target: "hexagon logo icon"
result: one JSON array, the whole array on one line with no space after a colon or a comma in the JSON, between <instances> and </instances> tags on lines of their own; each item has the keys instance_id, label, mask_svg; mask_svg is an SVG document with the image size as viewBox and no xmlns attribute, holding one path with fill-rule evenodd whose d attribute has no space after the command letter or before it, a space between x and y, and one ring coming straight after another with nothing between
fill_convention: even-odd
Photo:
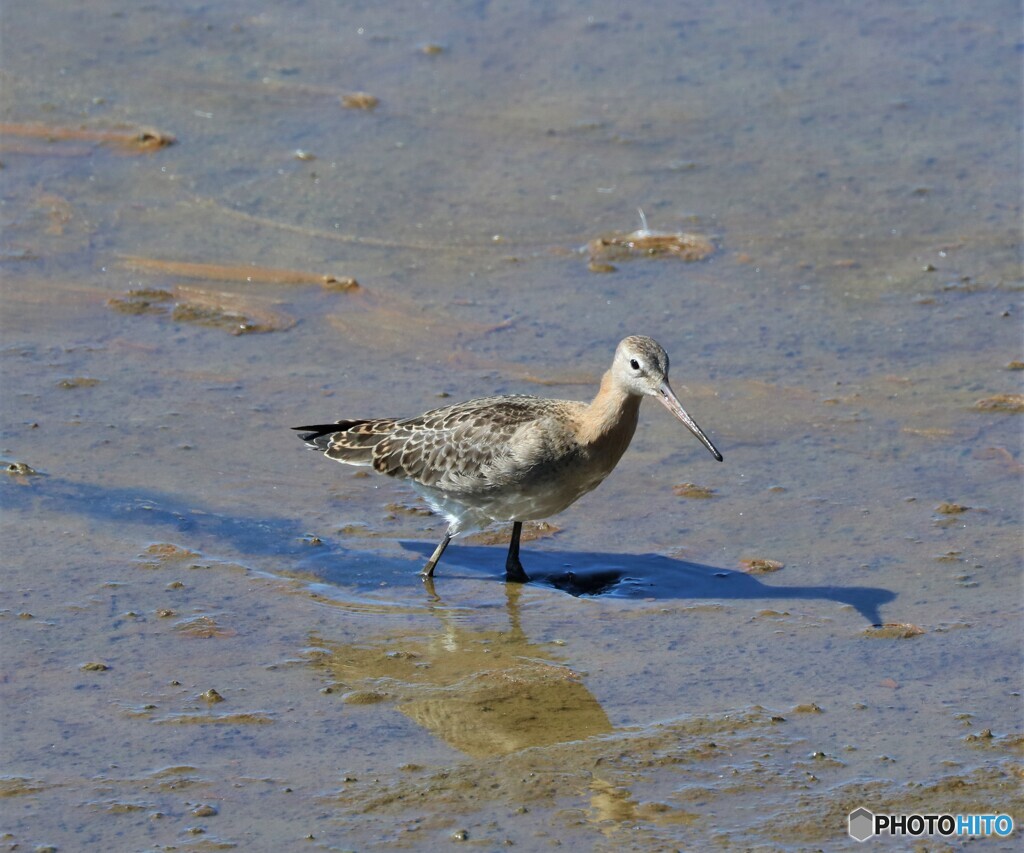
<instances>
[{"instance_id":1,"label":"hexagon logo icon","mask_svg":"<svg viewBox=\"0 0 1024 853\"><path fill-rule=\"evenodd\" d=\"M863 842L874 836L874 815L865 808L859 807L848 815L848 834L855 840L859 842Z\"/></svg>"}]
</instances>

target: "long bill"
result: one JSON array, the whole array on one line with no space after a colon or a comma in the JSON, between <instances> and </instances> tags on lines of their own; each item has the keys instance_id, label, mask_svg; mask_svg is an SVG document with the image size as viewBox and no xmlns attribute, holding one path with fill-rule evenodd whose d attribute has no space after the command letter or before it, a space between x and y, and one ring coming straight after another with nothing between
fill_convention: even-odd
<instances>
[{"instance_id":1,"label":"long bill","mask_svg":"<svg viewBox=\"0 0 1024 853\"><path fill-rule=\"evenodd\" d=\"M694 434L719 462L724 458L701 429L685 410L666 380L661 384L656 398Z\"/></svg>"}]
</instances>

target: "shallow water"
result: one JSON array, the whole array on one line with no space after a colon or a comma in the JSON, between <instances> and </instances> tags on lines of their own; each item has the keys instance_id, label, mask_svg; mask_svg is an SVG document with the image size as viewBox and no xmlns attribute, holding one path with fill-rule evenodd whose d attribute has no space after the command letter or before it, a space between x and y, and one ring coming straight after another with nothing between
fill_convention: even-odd
<instances>
[{"instance_id":1,"label":"shallow water","mask_svg":"<svg viewBox=\"0 0 1024 853\"><path fill-rule=\"evenodd\" d=\"M1018 8L1012 3L710 4L466 7L300 5L269 10L239 1L186 9L99 2L73 9L45 2L6 10L3 21L2 456L36 470L3 477L3 842L29 849L417 848L461 838L483 847L830 849L845 846L849 810L1006 813L1021 821L1021 412L1020 213ZM416 413L450 399L513 391L582 399L592 392L619 338L650 333L669 349L675 391L726 456L721 465L658 407L644 405L635 442L612 477L522 550L532 584L503 584L503 545L455 541L428 589L415 574L444 530L401 484L363 476L307 452L287 427L339 417ZM640 207L654 230L709 235L717 249L705 262L640 256L594 273L582 248L593 238L636 230ZM341 98L362 90L380 99L374 110L344 108ZM175 137L166 148L135 141L140 127ZM358 292L316 283L323 275L358 279ZM782 562L780 571L752 575L743 560ZM713 490L708 500L675 494L684 482ZM204 279L192 263L231 267Z\"/></svg>"}]
</instances>

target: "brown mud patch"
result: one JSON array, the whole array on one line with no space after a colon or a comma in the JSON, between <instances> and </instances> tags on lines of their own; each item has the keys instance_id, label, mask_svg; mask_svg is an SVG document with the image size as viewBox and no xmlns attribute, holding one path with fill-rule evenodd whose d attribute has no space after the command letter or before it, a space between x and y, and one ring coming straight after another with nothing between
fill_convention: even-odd
<instances>
[{"instance_id":1,"label":"brown mud patch","mask_svg":"<svg viewBox=\"0 0 1024 853\"><path fill-rule=\"evenodd\" d=\"M19 123L13 122L0 123L0 152L19 153L42 155L53 154L76 155L89 153L89 149L77 148L66 143L88 143L110 147L119 153L130 154L152 153L173 144L176 140L173 135L151 128L138 128L120 127L108 129L81 127L54 126L36 122ZM3 137L25 140L34 140L45 143L47 147L30 147L11 142Z\"/></svg>"},{"instance_id":2,"label":"brown mud patch","mask_svg":"<svg viewBox=\"0 0 1024 853\"><path fill-rule=\"evenodd\" d=\"M129 290L124 296L110 299L108 303L111 309L126 314L167 316L171 321L219 329L235 335L284 331L295 325L295 319L276 308L272 301L256 296L208 290L189 286L180 286L171 291L152 289Z\"/></svg>"}]
</instances>

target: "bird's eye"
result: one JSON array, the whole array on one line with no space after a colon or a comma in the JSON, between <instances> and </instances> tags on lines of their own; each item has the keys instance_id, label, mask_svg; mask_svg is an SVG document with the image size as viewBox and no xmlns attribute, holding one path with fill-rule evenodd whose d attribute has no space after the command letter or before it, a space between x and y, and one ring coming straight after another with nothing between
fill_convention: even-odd
<instances>
[{"instance_id":1,"label":"bird's eye","mask_svg":"<svg viewBox=\"0 0 1024 853\"><path fill-rule=\"evenodd\" d=\"M630 364L631 368L636 371L640 370L640 366L639 362L635 359L631 359Z\"/></svg>"}]
</instances>

